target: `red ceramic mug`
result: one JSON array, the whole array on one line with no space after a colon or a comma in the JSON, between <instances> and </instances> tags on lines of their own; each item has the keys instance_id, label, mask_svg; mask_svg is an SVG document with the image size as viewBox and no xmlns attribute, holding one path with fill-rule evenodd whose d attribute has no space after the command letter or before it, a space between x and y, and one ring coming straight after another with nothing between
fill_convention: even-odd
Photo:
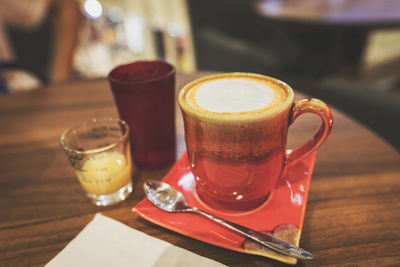
<instances>
[{"instance_id":1,"label":"red ceramic mug","mask_svg":"<svg viewBox=\"0 0 400 267\"><path fill-rule=\"evenodd\" d=\"M196 182L196 190L198 195L203 202L213 208L229 210L251 210L261 205L267 200L277 181L286 167L297 162L314 151L322 144L329 134L332 126L332 115L326 104L317 99L305 99L294 102L293 90L286 84L276 79L258 74L244 73L227 73L203 77L188 84L181 89L178 99L183 115L188 156ZM315 113L322 118L322 125L314 136L305 144L291 153L287 153L286 146L287 135L289 125L300 115L307 112Z\"/></svg>"}]
</instances>

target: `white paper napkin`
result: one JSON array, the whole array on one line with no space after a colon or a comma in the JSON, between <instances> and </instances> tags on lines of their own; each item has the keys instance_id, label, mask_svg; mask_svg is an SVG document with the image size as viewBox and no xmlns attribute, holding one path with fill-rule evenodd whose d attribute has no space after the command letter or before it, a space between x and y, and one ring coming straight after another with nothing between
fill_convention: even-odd
<instances>
[{"instance_id":1,"label":"white paper napkin","mask_svg":"<svg viewBox=\"0 0 400 267\"><path fill-rule=\"evenodd\" d=\"M189 266L203 266L220 267L225 265L173 245L169 243L150 236L127 226L115 220L97 213L94 218L64 249L49 262L46 266L83 266L87 267L94 266L118 266L159 267L180 266L184 267Z\"/></svg>"}]
</instances>

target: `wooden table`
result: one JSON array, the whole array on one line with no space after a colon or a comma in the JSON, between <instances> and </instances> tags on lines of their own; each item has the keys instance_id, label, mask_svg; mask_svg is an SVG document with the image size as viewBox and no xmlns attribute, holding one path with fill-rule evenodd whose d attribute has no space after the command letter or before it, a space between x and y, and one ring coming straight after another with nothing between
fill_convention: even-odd
<instances>
[{"instance_id":1,"label":"wooden table","mask_svg":"<svg viewBox=\"0 0 400 267\"><path fill-rule=\"evenodd\" d=\"M354 25L358 24L361 25L380 26L398 25L400 21L400 3L396 0L259 0L256 5L259 12L267 16L283 19L292 20L297 20L320 23Z\"/></svg>"},{"instance_id":2,"label":"wooden table","mask_svg":"<svg viewBox=\"0 0 400 267\"><path fill-rule=\"evenodd\" d=\"M272 30L279 32L273 33L274 39L279 38L280 43L291 43L296 44L289 48L299 52L295 61L289 61L299 63L299 70L308 69L307 73L312 73L311 77L342 76L350 79L361 78L370 73L363 73L364 61L371 35L374 31L387 30L393 28L398 29L400 25L400 1L394 0L255 0L254 10L259 16L259 24L265 27L273 27ZM283 50L281 58L286 55ZM311 58L312 64L309 64Z\"/></svg>"},{"instance_id":3,"label":"wooden table","mask_svg":"<svg viewBox=\"0 0 400 267\"><path fill-rule=\"evenodd\" d=\"M152 171L142 171L136 180L134 193L126 201L115 206L105 208L92 205L85 196L58 142L62 132L74 123L96 116L117 115L110 90L105 79L56 85L30 92L0 97L0 266L36 266L45 264L59 252L78 234L97 212L101 212L145 233L231 266L285 266L280 263L266 258L238 253L201 242L154 225L132 213L130 209L143 198L142 184L147 178L160 179L168 170ZM298 265L311 266L343 265L372 266L399 265L400 258L400 155L375 135L334 109L335 124L331 135L319 151L310 191L308 205L300 245L314 253L315 259ZM310 115L302 117L291 127L289 142L292 147L298 145L310 136L319 120ZM190 75L178 75L178 89L186 82L205 74L199 73ZM179 152L184 150L182 123L179 118L178 123Z\"/></svg>"}]
</instances>

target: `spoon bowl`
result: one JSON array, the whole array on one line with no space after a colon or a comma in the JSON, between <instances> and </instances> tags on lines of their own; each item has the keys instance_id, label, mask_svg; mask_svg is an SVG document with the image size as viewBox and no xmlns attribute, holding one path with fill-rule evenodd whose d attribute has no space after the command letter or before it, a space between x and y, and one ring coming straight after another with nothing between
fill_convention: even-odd
<instances>
[{"instance_id":1,"label":"spoon bowl","mask_svg":"<svg viewBox=\"0 0 400 267\"><path fill-rule=\"evenodd\" d=\"M147 196L152 203L161 209L168 212L183 212L187 204L184 197L181 192L176 190L169 185L165 183L161 182L148 180L144 184L144 190Z\"/></svg>"}]
</instances>

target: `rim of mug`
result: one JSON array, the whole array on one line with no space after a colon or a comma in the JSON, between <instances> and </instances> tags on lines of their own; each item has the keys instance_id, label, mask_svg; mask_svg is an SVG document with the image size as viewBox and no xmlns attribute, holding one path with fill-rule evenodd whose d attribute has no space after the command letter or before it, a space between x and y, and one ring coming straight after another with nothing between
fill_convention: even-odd
<instances>
[{"instance_id":1,"label":"rim of mug","mask_svg":"<svg viewBox=\"0 0 400 267\"><path fill-rule=\"evenodd\" d=\"M213 121L236 122L243 121L255 121L264 119L276 114L280 111L289 108L293 105L294 98L294 94L293 90L289 85L282 81L278 79L274 78L270 76L260 74L243 72L227 72L229 73L224 73L209 75L203 77L190 82L184 86L182 88L179 92L178 97L178 102L181 108L184 112L194 116L200 118ZM285 101L280 105L262 112L257 113L245 114L247 112L208 112L199 110L190 106L186 100L185 97L186 92L198 84L203 82L207 80L212 80L217 78L228 77L235 77L239 77L252 77L260 79L267 80L273 82L287 91L288 95Z\"/></svg>"},{"instance_id":2,"label":"rim of mug","mask_svg":"<svg viewBox=\"0 0 400 267\"><path fill-rule=\"evenodd\" d=\"M175 66L165 61L159 60L138 60L140 61L129 62L131 63L122 64L118 65L111 70L107 76L108 80L114 83L123 84L143 84L157 81L165 78L175 74L176 70ZM137 81L130 81L119 79L112 77L112 73L118 69L120 69L126 67L130 65L140 64L143 63L160 63L166 65L171 68L171 70L166 72L162 75L155 78L148 79Z\"/></svg>"},{"instance_id":3,"label":"rim of mug","mask_svg":"<svg viewBox=\"0 0 400 267\"><path fill-rule=\"evenodd\" d=\"M102 117L98 118L94 117L94 118L76 124L70 127L64 131L60 138L60 144L62 148L63 148L65 152L70 153L82 155L89 155L103 152L111 149L126 141L128 139L130 130L127 122L118 118L108 117ZM124 127L125 131L121 137L115 142L107 146L103 147L94 149L90 149L82 151L70 148L65 142L67 135L77 128L92 123L100 123L103 122L116 122Z\"/></svg>"}]
</instances>

